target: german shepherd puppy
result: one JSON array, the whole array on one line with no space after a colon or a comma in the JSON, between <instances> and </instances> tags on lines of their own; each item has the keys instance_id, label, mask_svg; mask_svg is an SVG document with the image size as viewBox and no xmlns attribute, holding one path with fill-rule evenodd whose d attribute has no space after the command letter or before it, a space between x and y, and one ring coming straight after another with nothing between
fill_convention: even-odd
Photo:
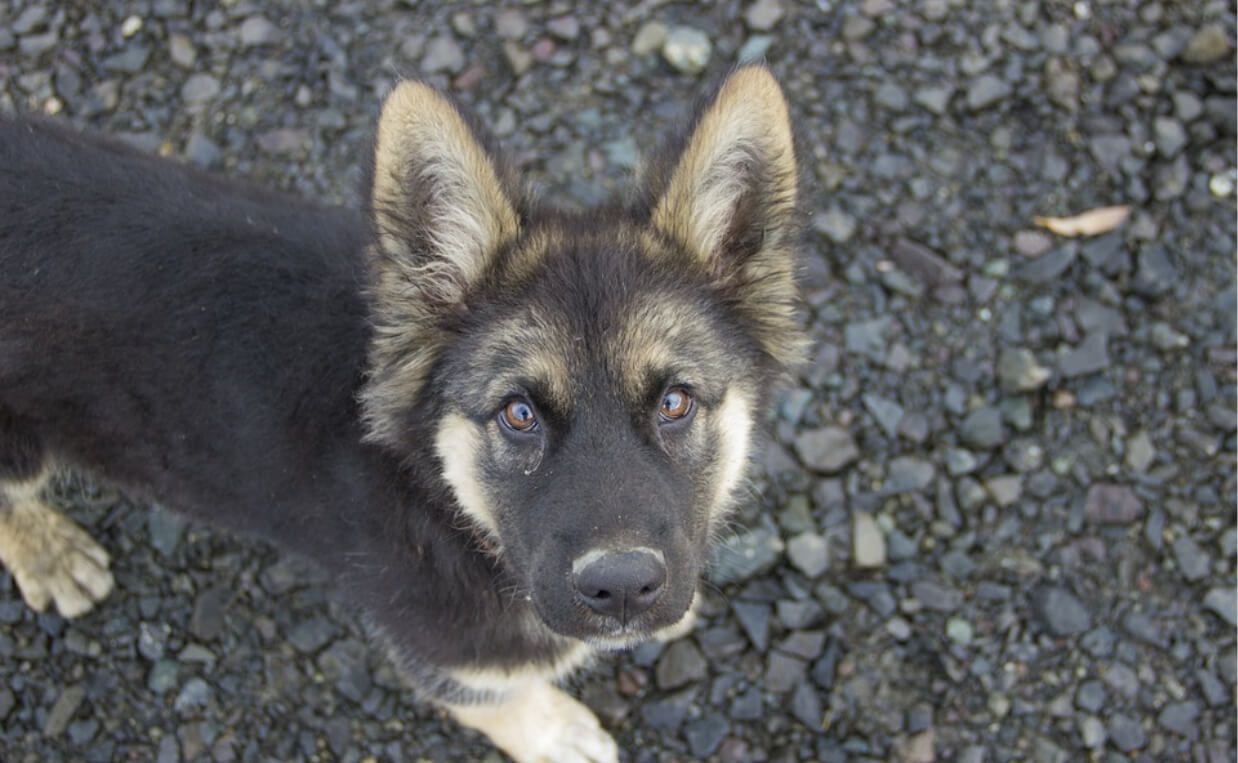
<instances>
[{"instance_id":1,"label":"german shepherd puppy","mask_svg":"<svg viewBox=\"0 0 1238 763\"><path fill-rule=\"evenodd\" d=\"M787 106L769 71L748 66L734 71L663 160L652 164L632 202L577 217L538 206L481 132L444 97L415 80L400 83L386 98L378 124L365 214L323 207L241 186L49 123L25 118L0 117L0 556L31 608L81 616L112 589L108 553L41 497L53 467L73 466L209 524L259 536L314 560L331 574L412 685L520 761L615 761L617 747L590 712L551 684L595 654L688 629L700 571L745 475L753 433L769 391L802 353L794 279L797 172Z\"/></svg>"}]
</instances>

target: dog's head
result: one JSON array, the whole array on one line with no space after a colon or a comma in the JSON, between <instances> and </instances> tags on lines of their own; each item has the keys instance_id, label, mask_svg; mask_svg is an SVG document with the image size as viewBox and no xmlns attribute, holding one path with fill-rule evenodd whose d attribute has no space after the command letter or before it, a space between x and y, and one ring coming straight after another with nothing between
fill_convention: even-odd
<instances>
[{"instance_id":1,"label":"dog's head","mask_svg":"<svg viewBox=\"0 0 1238 763\"><path fill-rule=\"evenodd\" d=\"M480 132L446 99L419 82L400 83L384 103L377 134L371 203L374 226L371 293L375 332L363 405L370 439L407 456L429 445L460 513L554 632L605 646L625 645L681 620L691 604L712 534L718 530L747 469L752 431L769 390L802 352L794 286L796 166L786 103L774 78L762 67L746 67L732 73L665 161L651 165L636 203L612 211L570 216L539 210Z\"/></svg>"}]
</instances>

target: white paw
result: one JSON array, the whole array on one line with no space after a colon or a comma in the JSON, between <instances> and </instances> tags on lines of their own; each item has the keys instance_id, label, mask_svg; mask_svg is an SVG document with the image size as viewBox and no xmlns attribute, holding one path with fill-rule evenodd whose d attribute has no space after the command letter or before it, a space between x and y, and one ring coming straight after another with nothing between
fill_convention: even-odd
<instances>
[{"instance_id":1,"label":"white paw","mask_svg":"<svg viewBox=\"0 0 1238 763\"><path fill-rule=\"evenodd\" d=\"M108 568L109 557L106 551L83 530L70 520L44 504L32 501L0 510L0 560L13 576L27 604L40 613L52 602L63 617L72 618L83 614L108 595L115 582Z\"/></svg>"},{"instance_id":2,"label":"white paw","mask_svg":"<svg viewBox=\"0 0 1238 763\"><path fill-rule=\"evenodd\" d=\"M451 712L460 723L480 731L518 763L618 763L618 747L587 707L548 683L539 683L499 704L451 707Z\"/></svg>"}]
</instances>

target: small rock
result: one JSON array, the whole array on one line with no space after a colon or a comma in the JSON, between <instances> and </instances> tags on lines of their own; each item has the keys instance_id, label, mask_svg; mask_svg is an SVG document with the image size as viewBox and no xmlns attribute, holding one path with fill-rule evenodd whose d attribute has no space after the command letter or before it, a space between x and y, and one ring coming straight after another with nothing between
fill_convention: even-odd
<instances>
[{"instance_id":1,"label":"small rock","mask_svg":"<svg viewBox=\"0 0 1238 763\"><path fill-rule=\"evenodd\" d=\"M153 664L147 675L146 685L151 692L157 695L161 695L171 690L177 683L179 676L179 664L171 659L160 659Z\"/></svg>"},{"instance_id":2,"label":"small rock","mask_svg":"<svg viewBox=\"0 0 1238 763\"><path fill-rule=\"evenodd\" d=\"M716 713L710 713L704 717L688 724L683 732L688 742L689 748L693 759L700 760L706 759L716 751L730 730L730 725L726 718Z\"/></svg>"},{"instance_id":3,"label":"small rock","mask_svg":"<svg viewBox=\"0 0 1238 763\"><path fill-rule=\"evenodd\" d=\"M748 27L754 31L763 32L769 31L783 18L785 11L780 0L755 0L744 13L744 19Z\"/></svg>"},{"instance_id":4,"label":"small rock","mask_svg":"<svg viewBox=\"0 0 1238 763\"><path fill-rule=\"evenodd\" d=\"M1146 472L1155 459L1156 451L1146 430L1141 430L1126 441L1126 448L1125 461L1130 468L1138 472Z\"/></svg>"},{"instance_id":5,"label":"small rock","mask_svg":"<svg viewBox=\"0 0 1238 763\"><path fill-rule=\"evenodd\" d=\"M900 112L907 108L908 100L906 93L900 86L893 82L888 81L879 86L874 96L874 101L879 105L891 111Z\"/></svg>"},{"instance_id":6,"label":"small rock","mask_svg":"<svg viewBox=\"0 0 1238 763\"><path fill-rule=\"evenodd\" d=\"M1088 749L1095 749L1103 746L1107 739L1107 733L1104 725L1100 719L1093 715L1084 715L1079 720L1080 733L1084 747Z\"/></svg>"},{"instance_id":7,"label":"small rock","mask_svg":"<svg viewBox=\"0 0 1238 763\"><path fill-rule=\"evenodd\" d=\"M661 49L663 58L678 71L685 74L698 74L705 69L712 51L712 45L706 33L692 27L680 26L669 31Z\"/></svg>"},{"instance_id":8,"label":"small rock","mask_svg":"<svg viewBox=\"0 0 1238 763\"><path fill-rule=\"evenodd\" d=\"M873 568L885 566L886 561L886 551L884 535L871 514L862 511L858 511L853 514L852 530L853 552L853 563L860 568Z\"/></svg>"},{"instance_id":9,"label":"small rock","mask_svg":"<svg viewBox=\"0 0 1238 763\"><path fill-rule=\"evenodd\" d=\"M528 23L524 14L519 9L507 8L497 12L495 19L495 32L500 38L510 40L517 40L524 36L528 29Z\"/></svg>"},{"instance_id":10,"label":"small rock","mask_svg":"<svg viewBox=\"0 0 1238 763\"><path fill-rule=\"evenodd\" d=\"M1238 625L1238 592L1232 587L1214 587L1208 591L1203 600L1203 606L1219 616L1232 627Z\"/></svg>"},{"instance_id":11,"label":"small rock","mask_svg":"<svg viewBox=\"0 0 1238 763\"><path fill-rule=\"evenodd\" d=\"M808 665L801 659L776 651L771 651L768 657L766 670L763 683L767 690L776 693L787 693L805 680Z\"/></svg>"},{"instance_id":12,"label":"small rock","mask_svg":"<svg viewBox=\"0 0 1238 763\"><path fill-rule=\"evenodd\" d=\"M997 367L998 375L1004 389L1008 391L1029 391L1041 388L1052 376L1052 371L1038 363L1036 357L1030 350L1023 348L1003 348L1000 353Z\"/></svg>"},{"instance_id":13,"label":"small rock","mask_svg":"<svg viewBox=\"0 0 1238 763\"><path fill-rule=\"evenodd\" d=\"M1091 333L1078 346L1061 353L1058 360L1058 369L1063 377L1070 378L1084 376L1104 370L1109 366L1110 362L1107 352L1107 337L1102 333Z\"/></svg>"},{"instance_id":14,"label":"small rock","mask_svg":"<svg viewBox=\"0 0 1238 763\"><path fill-rule=\"evenodd\" d=\"M307 130L299 128L276 128L259 135L256 142L259 148L265 152L273 155L294 156L308 149L312 144L312 139Z\"/></svg>"},{"instance_id":15,"label":"small rock","mask_svg":"<svg viewBox=\"0 0 1238 763\"><path fill-rule=\"evenodd\" d=\"M1075 705L1082 710L1093 713L1099 711L1105 704L1107 697L1107 693L1102 682L1094 680L1081 683L1075 694Z\"/></svg>"},{"instance_id":16,"label":"small rock","mask_svg":"<svg viewBox=\"0 0 1238 763\"><path fill-rule=\"evenodd\" d=\"M912 97L915 103L936 115L940 116L946 113L953 90L950 86L928 86L917 89Z\"/></svg>"},{"instance_id":17,"label":"small rock","mask_svg":"<svg viewBox=\"0 0 1238 763\"><path fill-rule=\"evenodd\" d=\"M1143 247L1137 252L1136 273L1132 286L1135 292L1142 296L1155 298L1169 293L1180 280L1177 270L1171 260L1167 249L1158 242Z\"/></svg>"},{"instance_id":18,"label":"small rock","mask_svg":"<svg viewBox=\"0 0 1238 763\"><path fill-rule=\"evenodd\" d=\"M1143 748L1147 743L1146 736L1139 721L1121 713L1116 713L1110 720L1107 728L1109 737L1113 744L1122 752L1131 752Z\"/></svg>"},{"instance_id":19,"label":"small rock","mask_svg":"<svg viewBox=\"0 0 1238 763\"><path fill-rule=\"evenodd\" d=\"M1053 245L1053 239L1047 234L1041 231L1033 230L1020 230L1014 235L1012 245L1015 251L1020 255L1031 258L1038 257L1051 249Z\"/></svg>"},{"instance_id":20,"label":"small rock","mask_svg":"<svg viewBox=\"0 0 1238 763\"><path fill-rule=\"evenodd\" d=\"M655 53L662 48L669 34L668 28L659 21L650 21L643 24L638 30L631 44L631 51L634 55L643 56Z\"/></svg>"},{"instance_id":21,"label":"small rock","mask_svg":"<svg viewBox=\"0 0 1238 763\"><path fill-rule=\"evenodd\" d=\"M219 81L213 76L206 74L194 74L187 79L181 89L181 96L184 101L191 104L198 104L206 102L218 95L221 89Z\"/></svg>"},{"instance_id":22,"label":"small rock","mask_svg":"<svg viewBox=\"0 0 1238 763\"><path fill-rule=\"evenodd\" d=\"M1033 608L1050 631L1056 636L1069 636L1087 631L1091 626L1091 618L1089 612L1073 594L1060 587L1046 586L1034 593L1032 597Z\"/></svg>"},{"instance_id":23,"label":"small rock","mask_svg":"<svg viewBox=\"0 0 1238 763\"><path fill-rule=\"evenodd\" d=\"M980 465L977 457L970 451L959 448L946 448L943 457L948 473L954 477L973 472Z\"/></svg>"},{"instance_id":24,"label":"small rock","mask_svg":"<svg viewBox=\"0 0 1238 763\"><path fill-rule=\"evenodd\" d=\"M1188 139L1185 129L1181 123L1174 119L1167 117L1157 117L1153 124L1153 130L1158 152L1162 157L1171 158L1177 155L1186 144Z\"/></svg>"},{"instance_id":25,"label":"small rock","mask_svg":"<svg viewBox=\"0 0 1238 763\"><path fill-rule=\"evenodd\" d=\"M511 40L504 40L501 46L505 59L514 74L520 76L527 72L533 66L533 55L519 43Z\"/></svg>"},{"instance_id":26,"label":"small rock","mask_svg":"<svg viewBox=\"0 0 1238 763\"><path fill-rule=\"evenodd\" d=\"M1229 54L1230 46L1227 34L1223 26L1219 23L1212 23L1201 28L1191 37L1182 53L1181 58L1188 63L1197 64L1205 64L1224 58Z\"/></svg>"},{"instance_id":27,"label":"small rock","mask_svg":"<svg viewBox=\"0 0 1238 763\"><path fill-rule=\"evenodd\" d=\"M664 690L675 689L704 678L708 671L708 664L696 645L689 639L681 639L669 645L655 667L655 678L658 688Z\"/></svg>"},{"instance_id":28,"label":"small rock","mask_svg":"<svg viewBox=\"0 0 1238 763\"><path fill-rule=\"evenodd\" d=\"M1000 409L994 406L985 406L971 411L959 425L959 434L963 441L976 449L991 449L1005 441L1006 435Z\"/></svg>"},{"instance_id":29,"label":"small rock","mask_svg":"<svg viewBox=\"0 0 1238 763\"><path fill-rule=\"evenodd\" d=\"M49 711L43 726L43 734L47 737L56 737L63 733L71 721L73 716L86 697L86 689L79 685L72 685L62 690Z\"/></svg>"},{"instance_id":30,"label":"small rock","mask_svg":"<svg viewBox=\"0 0 1238 763\"><path fill-rule=\"evenodd\" d=\"M1201 712L1199 705L1196 701L1186 701L1174 702L1166 705L1158 715L1158 724L1167 730L1192 740L1197 739L1199 731L1196 722Z\"/></svg>"},{"instance_id":31,"label":"small rock","mask_svg":"<svg viewBox=\"0 0 1238 763\"><path fill-rule=\"evenodd\" d=\"M190 69L195 65L197 54L195 45L188 36L180 33L174 33L168 38L169 55L173 63L181 68Z\"/></svg>"},{"instance_id":32,"label":"small rock","mask_svg":"<svg viewBox=\"0 0 1238 763\"><path fill-rule=\"evenodd\" d=\"M983 74L970 84L966 97L968 109L974 112L988 108L1009 97L1012 91L1011 87L1002 79L991 74Z\"/></svg>"},{"instance_id":33,"label":"small rock","mask_svg":"<svg viewBox=\"0 0 1238 763\"><path fill-rule=\"evenodd\" d=\"M933 763L937 760L935 748L935 731L932 727L912 735L899 745L896 759L904 763Z\"/></svg>"},{"instance_id":34,"label":"small rock","mask_svg":"<svg viewBox=\"0 0 1238 763\"><path fill-rule=\"evenodd\" d=\"M204 707L210 702L212 692L211 688L203 679L195 677L190 679L184 686L174 702L174 707L178 713L185 713L194 711Z\"/></svg>"},{"instance_id":35,"label":"small rock","mask_svg":"<svg viewBox=\"0 0 1238 763\"><path fill-rule=\"evenodd\" d=\"M271 43L277 41L280 35L278 27L267 19L259 15L254 15L246 19L242 24L239 31L239 37L242 47L247 48Z\"/></svg>"},{"instance_id":36,"label":"small rock","mask_svg":"<svg viewBox=\"0 0 1238 763\"><path fill-rule=\"evenodd\" d=\"M925 460L907 456L902 456L892 459L889 465L887 478L883 487L884 493L893 494L921 491L929 487L933 482L936 475L935 468L932 463Z\"/></svg>"},{"instance_id":37,"label":"small rock","mask_svg":"<svg viewBox=\"0 0 1238 763\"><path fill-rule=\"evenodd\" d=\"M1211 560L1209 556L1189 534L1184 534L1176 538L1173 544L1173 552L1180 572L1185 579L1192 582L1203 579L1209 574L1211 567Z\"/></svg>"},{"instance_id":38,"label":"small rock","mask_svg":"<svg viewBox=\"0 0 1238 763\"><path fill-rule=\"evenodd\" d=\"M732 608L740 625L756 649L761 652L765 651L768 645L771 614L770 607L766 604L742 602L732 602Z\"/></svg>"},{"instance_id":39,"label":"small rock","mask_svg":"<svg viewBox=\"0 0 1238 763\"><path fill-rule=\"evenodd\" d=\"M580 34L580 21L573 15L566 15L550 20L547 24L547 29L551 35L561 40L569 42L577 39Z\"/></svg>"},{"instance_id":40,"label":"small rock","mask_svg":"<svg viewBox=\"0 0 1238 763\"><path fill-rule=\"evenodd\" d=\"M757 34L749 37L741 47L735 57L740 64L757 62L763 59L775 40L774 36Z\"/></svg>"},{"instance_id":41,"label":"small rock","mask_svg":"<svg viewBox=\"0 0 1238 763\"><path fill-rule=\"evenodd\" d=\"M823 212L817 213L813 218L812 223L815 230L823 234L836 244L842 244L849 240L855 232L857 225L855 218L845 212L835 205Z\"/></svg>"},{"instance_id":42,"label":"small rock","mask_svg":"<svg viewBox=\"0 0 1238 763\"><path fill-rule=\"evenodd\" d=\"M793 442L794 448L801 461L809 468L819 473L830 474L836 473L858 458L859 452L855 442L848 430L838 427L826 427L804 431L796 436Z\"/></svg>"},{"instance_id":43,"label":"small rock","mask_svg":"<svg viewBox=\"0 0 1238 763\"><path fill-rule=\"evenodd\" d=\"M303 653L312 653L317 651L326 644L334 637L336 630L334 625L323 616L316 616L306 620L302 621L293 626L288 630L287 639L297 650Z\"/></svg>"},{"instance_id":44,"label":"small rock","mask_svg":"<svg viewBox=\"0 0 1238 763\"><path fill-rule=\"evenodd\" d=\"M997 505L1002 508L1011 506L1020 498L1022 490L1022 481L1018 475L1005 475L991 478L985 481L985 487L990 496Z\"/></svg>"},{"instance_id":45,"label":"small rock","mask_svg":"<svg viewBox=\"0 0 1238 763\"><path fill-rule=\"evenodd\" d=\"M946 627L946 635L951 641L961 647L965 647L969 646L974 635L974 627L968 620L958 617L952 617L947 620Z\"/></svg>"},{"instance_id":46,"label":"small rock","mask_svg":"<svg viewBox=\"0 0 1238 763\"><path fill-rule=\"evenodd\" d=\"M719 585L748 579L769 569L778 562L784 549L784 543L773 530L765 527L757 527L730 537L722 541L715 549L708 576L711 581Z\"/></svg>"},{"instance_id":47,"label":"small rock","mask_svg":"<svg viewBox=\"0 0 1238 763\"><path fill-rule=\"evenodd\" d=\"M1084 510L1085 515L1090 521L1111 524L1125 524L1139 520L1144 515L1144 507L1142 502L1130 488L1121 485L1098 483L1089 487Z\"/></svg>"},{"instance_id":48,"label":"small rock","mask_svg":"<svg viewBox=\"0 0 1238 763\"><path fill-rule=\"evenodd\" d=\"M822 716L822 707L819 695L807 681L799 684L792 696L790 708L792 715L812 731L817 732L821 730Z\"/></svg>"},{"instance_id":49,"label":"small rock","mask_svg":"<svg viewBox=\"0 0 1238 763\"><path fill-rule=\"evenodd\" d=\"M190 619L189 626L191 633L200 640L207 641L215 639L224 630L226 609L231 599L231 593L229 589L221 587L216 587L205 591L197 597Z\"/></svg>"},{"instance_id":50,"label":"small rock","mask_svg":"<svg viewBox=\"0 0 1238 763\"><path fill-rule=\"evenodd\" d=\"M822 574L829 566L828 544L825 538L815 533L806 532L793 537L787 544L787 555L792 565L802 572L809 578L815 578Z\"/></svg>"},{"instance_id":51,"label":"small rock","mask_svg":"<svg viewBox=\"0 0 1238 763\"><path fill-rule=\"evenodd\" d=\"M421 71L425 73L437 73L441 72L458 73L464 69L466 61L464 54L459 45L450 36L437 36L428 41L420 65Z\"/></svg>"}]
</instances>

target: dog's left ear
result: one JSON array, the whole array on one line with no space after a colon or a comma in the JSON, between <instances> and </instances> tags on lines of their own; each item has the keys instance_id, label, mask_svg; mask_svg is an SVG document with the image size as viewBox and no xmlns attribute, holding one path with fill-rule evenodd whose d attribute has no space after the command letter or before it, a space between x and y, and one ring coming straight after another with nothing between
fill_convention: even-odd
<instances>
[{"instance_id":1,"label":"dog's left ear","mask_svg":"<svg viewBox=\"0 0 1238 763\"><path fill-rule=\"evenodd\" d=\"M751 326L767 356L783 370L799 362L804 344L795 314L798 297L795 280L798 233L796 213L798 171L788 107L777 81L764 66L748 66L733 71L697 120L679 154L671 163L658 166L648 180L657 199L652 208L651 224L688 251Z\"/></svg>"},{"instance_id":2,"label":"dog's left ear","mask_svg":"<svg viewBox=\"0 0 1238 763\"><path fill-rule=\"evenodd\" d=\"M449 100L422 82L406 81L397 85L384 101L378 125L373 160L370 204L373 238L369 251L371 316L376 328L370 350L369 377L361 398L370 440L396 445L405 428L400 424L402 413L412 407L437 356L443 323L464 308L469 294L485 278L491 264L520 233L523 189L497 153L486 146L486 138Z\"/></svg>"}]
</instances>

